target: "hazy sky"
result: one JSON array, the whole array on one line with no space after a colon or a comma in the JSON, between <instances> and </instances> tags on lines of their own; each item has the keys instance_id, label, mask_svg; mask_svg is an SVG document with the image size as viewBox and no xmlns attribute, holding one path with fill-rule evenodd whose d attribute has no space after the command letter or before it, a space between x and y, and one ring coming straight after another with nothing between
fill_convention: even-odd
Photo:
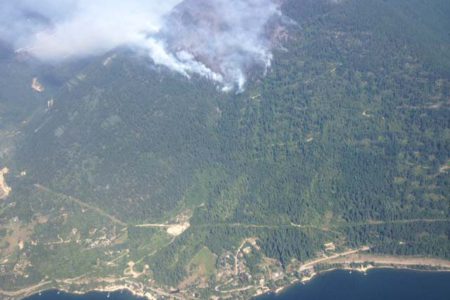
<instances>
[{"instance_id":1,"label":"hazy sky","mask_svg":"<svg viewBox=\"0 0 450 300\"><path fill-rule=\"evenodd\" d=\"M40 60L49 62L101 54L120 46L126 45L146 51L156 64L164 65L186 76L196 73L220 82L224 89L242 88L245 82L246 69L256 65L266 67L270 64L272 46L266 31L268 23L277 18L281 14L274 0L99 0L1 0L0 5L0 38L10 42L18 49L25 49Z\"/></svg>"}]
</instances>

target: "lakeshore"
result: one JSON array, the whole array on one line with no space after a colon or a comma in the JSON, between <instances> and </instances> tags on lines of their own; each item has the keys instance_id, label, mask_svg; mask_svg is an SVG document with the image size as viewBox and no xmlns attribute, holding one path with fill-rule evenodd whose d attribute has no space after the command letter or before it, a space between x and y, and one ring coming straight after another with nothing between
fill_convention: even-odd
<instances>
[{"instance_id":1,"label":"lakeshore","mask_svg":"<svg viewBox=\"0 0 450 300\"><path fill-rule=\"evenodd\" d=\"M372 255L354 251L345 251L341 254L333 255L327 258L320 258L304 263L300 269L302 274L288 283L280 284L279 288L269 289L258 289L258 287L250 287L245 290L254 289L253 297L257 297L267 295L280 295L285 293L296 286L305 284L332 273L341 271L346 272L364 274L372 270L386 270L410 272L418 272L434 274L441 273L450 275L450 261L435 258L413 257L403 257ZM88 290L83 289L82 280L78 281L70 281L70 283L78 287L76 289L60 286L56 287L62 292L81 296L93 293L114 294L120 291L125 291L134 297L141 299L155 299L158 297L164 297L168 299L186 299L186 295L180 294L172 294L164 290L149 286L144 286L130 282L120 283L112 279L98 282L98 286ZM45 282L23 290L12 292L0 291L0 293L12 299L35 299L34 296L27 298L31 295L35 295L56 288L49 282ZM229 296L239 297L238 293L239 289L236 289L236 293L221 293L223 297ZM45 298L38 298L42 300L48 300ZM85 286L92 286L90 283Z\"/></svg>"},{"instance_id":2,"label":"lakeshore","mask_svg":"<svg viewBox=\"0 0 450 300\"><path fill-rule=\"evenodd\" d=\"M365 254L364 252L370 249L367 246L357 250L351 250L340 254L336 254L328 257L320 258L307 262L299 268L304 273L300 278L293 281L288 285L280 287L273 291L267 292L274 294L282 294L293 286L300 284L306 284L321 275L336 271L342 271L355 272L365 274L371 270L385 270L389 269L394 270L420 272L434 272L439 273L444 272L450 274L450 261L443 259L420 257L393 256ZM259 293L256 297L268 294L266 293Z\"/></svg>"},{"instance_id":3,"label":"lakeshore","mask_svg":"<svg viewBox=\"0 0 450 300\"><path fill-rule=\"evenodd\" d=\"M292 285L280 293L270 293L254 298L254 300L290 300L299 299L312 300L319 299L324 300L333 299L359 300L363 299L372 300L399 300L406 299L411 300L418 299L445 300L450 294L450 287L448 283L450 279L450 272L422 272L410 270L374 269L366 273L343 270L337 270L321 273L312 282ZM120 290L113 292L91 292L84 294L73 294L52 290L33 295L24 300L142 300L146 297L137 296L126 290Z\"/></svg>"},{"instance_id":4,"label":"lakeshore","mask_svg":"<svg viewBox=\"0 0 450 300\"><path fill-rule=\"evenodd\" d=\"M338 270L322 273L312 281L306 284L296 284L284 290L280 293L270 293L256 298L253 300L292 300L297 299L314 300L318 299L323 300L404 300L417 300L421 299L438 300L443 300L448 299L450 292L450 272L423 272L411 270L387 269L375 269L366 273L360 272L354 272L346 270Z\"/></svg>"}]
</instances>

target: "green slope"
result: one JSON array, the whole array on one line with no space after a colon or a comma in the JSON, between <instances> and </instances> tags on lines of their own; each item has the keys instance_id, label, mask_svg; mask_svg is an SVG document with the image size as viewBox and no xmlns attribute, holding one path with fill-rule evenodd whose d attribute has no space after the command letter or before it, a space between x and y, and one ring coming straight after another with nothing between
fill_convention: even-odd
<instances>
[{"instance_id":1,"label":"green slope","mask_svg":"<svg viewBox=\"0 0 450 300\"><path fill-rule=\"evenodd\" d=\"M450 210L448 165L450 160L450 37L448 33L450 9L449 1L349 0L336 5L329 1L295 0L284 3L285 12L298 23L290 28L290 36L283 48L276 50L272 67L265 78L254 74L245 92L238 94L223 94L211 83L200 78L187 79L152 65L126 51L118 51L109 66L102 65L106 57L96 58L78 68L55 67L51 72L64 78L72 71L72 78L58 88L51 89L44 97L54 97L55 105L45 112L42 106L24 129L11 163L14 168L7 179L14 191L2 205L1 220L5 225L16 215L23 224L37 225L28 238L44 243L36 246L28 244L25 250L33 266L26 269L34 275L21 283L11 275L13 265L1 276L0 287L19 286L45 278L68 278L83 275L98 277L108 274L121 275L129 260L137 261L136 270L148 265L151 271L136 281L151 279L168 286L175 286L193 274L190 265L208 249L208 271L216 254L218 271L232 257L244 239L256 238L260 252L248 255L247 266L254 275L267 273L261 266L264 256L275 258L286 268L293 258L302 261L315 258L327 242L333 241L339 250L370 245L374 253L450 258L449 226ZM188 220L191 227L177 238L166 234L164 228L132 226L142 224L179 223ZM113 243L100 248L89 248L87 240L99 238L93 229L102 230ZM64 257L78 251L87 251L73 259L81 263L67 263ZM70 242L50 247L47 241L57 241L59 237ZM37 262L42 259L59 262L52 268ZM36 215L47 215L50 221L37 224ZM28 171L25 177L17 176L22 169ZM193 277L193 289L201 284ZM214 278L204 296L212 291ZM240 278L242 285L253 281Z\"/></svg>"}]
</instances>

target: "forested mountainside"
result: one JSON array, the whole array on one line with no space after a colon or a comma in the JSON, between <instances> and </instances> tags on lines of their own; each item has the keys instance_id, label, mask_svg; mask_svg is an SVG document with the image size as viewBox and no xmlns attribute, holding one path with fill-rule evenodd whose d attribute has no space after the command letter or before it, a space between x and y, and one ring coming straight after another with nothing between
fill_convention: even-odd
<instances>
[{"instance_id":1,"label":"forested mountainside","mask_svg":"<svg viewBox=\"0 0 450 300\"><path fill-rule=\"evenodd\" d=\"M445 0L341 0L288 0L283 5L283 11L291 19L274 54L272 66L264 76L255 69L243 93L221 92L214 83L199 77L185 78L124 49L77 63L43 67L25 55L15 53L5 45L0 46L0 168L7 167L9 172L0 175L0 188L10 187L11 192L0 201L0 290L15 290L48 281L48 286L69 288L82 282L86 289L100 285L98 278L153 284L163 290L193 291L205 297L238 287L258 286L262 277L270 287L278 285L270 272L287 272L293 262L301 263L331 252L368 247L373 254L414 255L450 259L450 155L450 2ZM42 88L31 88L34 78Z\"/></svg>"}]
</instances>

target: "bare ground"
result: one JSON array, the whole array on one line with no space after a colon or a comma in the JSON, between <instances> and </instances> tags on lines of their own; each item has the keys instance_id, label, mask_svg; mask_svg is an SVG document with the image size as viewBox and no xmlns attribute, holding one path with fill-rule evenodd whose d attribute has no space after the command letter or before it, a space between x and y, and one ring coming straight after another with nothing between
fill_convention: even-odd
<instances>
[{"instance_id":1,"label":"bare ground","mask_svg":"<svg viewBox=\"0 0 450 300\"><path fill-rule=\"evenodd\" d=\"M32 89L39 93L41 93L45 91L45 87L40 83L36 77L32 79L32 86L31 84Z\"/></svg>"},{"instance_id":2,"label":"bare ground","mask_svg":"<svg viewBox=\"0 0 450 300\"><path fill-rule=\"evenodd\" d=\"M12 190L7 184L5 180L5 176L9 171L9 169L5 167L6 168L1 169L0 172L0 200L3 199L5 199L9 195Z\"/></svg>"}]
</instances>

